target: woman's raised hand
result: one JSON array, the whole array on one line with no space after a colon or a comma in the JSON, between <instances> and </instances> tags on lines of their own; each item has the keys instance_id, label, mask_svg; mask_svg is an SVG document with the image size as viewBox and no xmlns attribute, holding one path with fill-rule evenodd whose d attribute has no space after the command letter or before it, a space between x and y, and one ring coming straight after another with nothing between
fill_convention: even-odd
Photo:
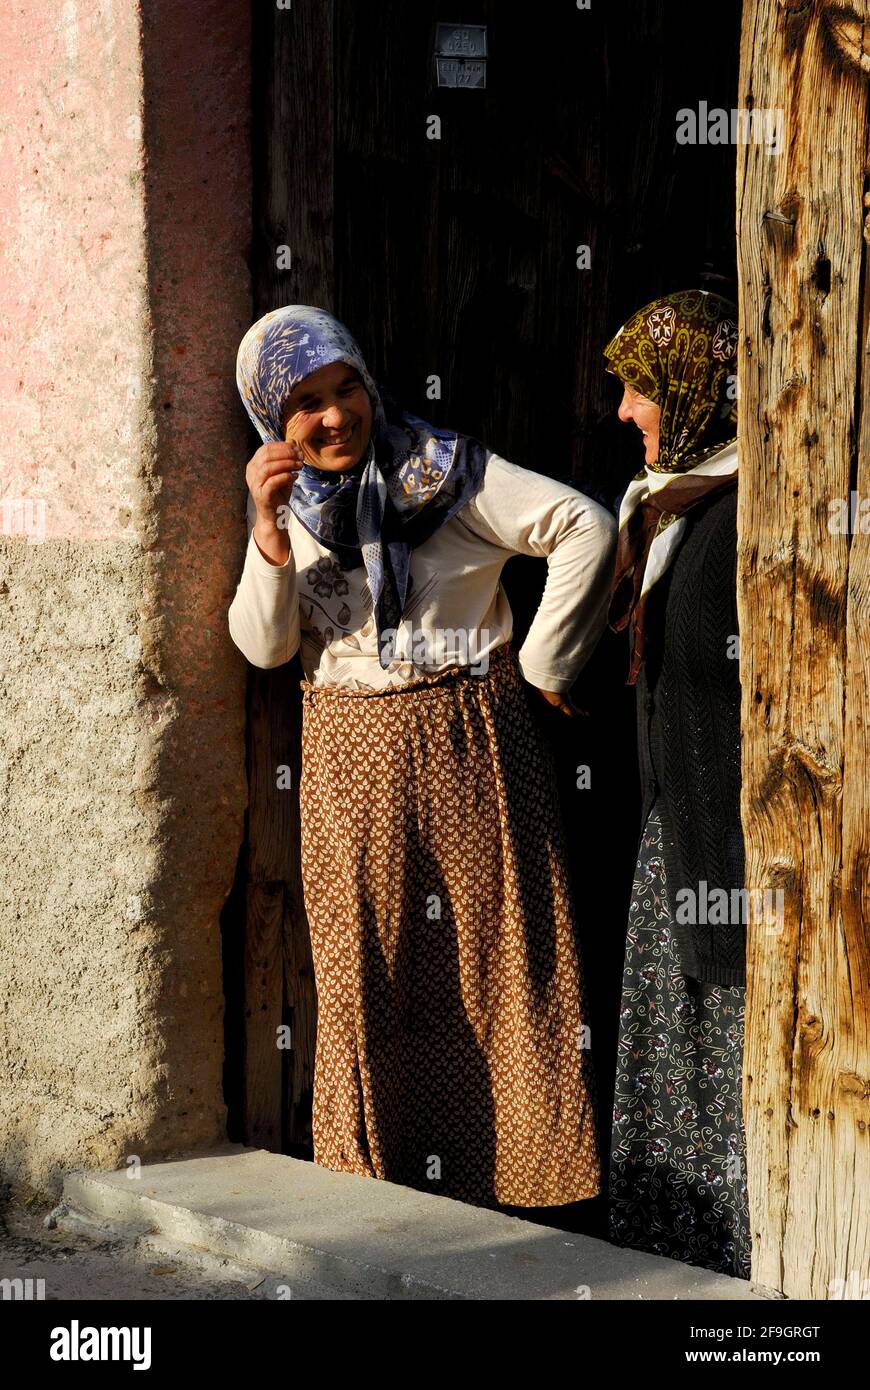
<instances>
[{"instance_id":1,"label":"woman's raised hand","mask_svg":"<svg viewBox=\"0 0 870 1390\"><path fill-rule=\"evenodd\" d=\"M246 481L257 510L257 519L277 526L279 509L287 506L297 476L305 460L299 445L294 440L283 442L272 442L263 444L249 461L246 471Z\"/></svg>"},{"instance_id":2,"label":"woman's raised hand","mask_svg":"<svg viewBox=\"0 0 870 1390\"><path fill-rule=\"evenodd\" d=\"M273 563L283 565L289 556L289 534L286 511L295 481L305 461L299 445L293 441L264 443L249 461L246 471L246 482L257 511L257 518L253 533L256 544L265 557Z\"/></svg>"}]
</instances>

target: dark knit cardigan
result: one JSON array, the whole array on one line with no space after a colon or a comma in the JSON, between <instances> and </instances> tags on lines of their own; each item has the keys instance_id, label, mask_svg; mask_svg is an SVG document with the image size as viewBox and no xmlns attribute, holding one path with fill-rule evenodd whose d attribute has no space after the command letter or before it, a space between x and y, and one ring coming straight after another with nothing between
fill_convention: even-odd
<instances>
[{"instance_id":1,"label":"dark knit cardigan","mask_svg":"<svg viewBox=\"0 0 870 1390\"><path fill-rule=\"evenodd\" d=\"M672 923L683 974L708 984L745 985L745 899L730 890L743 888L743 842L740 818L740 693L738 661L729 651L738 632L736 604L736 482L734 488L716 495L687 513L687 529L669 570L651 590L647 606L648 654L638 682L638 726L644 823L657 797L661 806L668 905L675 919L677 889L692 889L700 906L694 918L703 917L704 890L726 889L730 908L727 923Z\"/></svg>"}]
</instances>

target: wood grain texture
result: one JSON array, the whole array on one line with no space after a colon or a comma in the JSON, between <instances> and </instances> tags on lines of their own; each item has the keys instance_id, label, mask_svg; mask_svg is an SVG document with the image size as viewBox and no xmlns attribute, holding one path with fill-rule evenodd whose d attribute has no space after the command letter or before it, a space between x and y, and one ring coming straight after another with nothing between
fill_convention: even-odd
<instances>
[{"instance_id":1,"label":"wood grain texture","mask_svg":"<svg viewBox=\"0 0 870 1390\"><path fill-rule=\"evenodd\" d=\"M842 944L840 953L837 998L840 1039L839 1107L844 1121L837 1129L834 1155L835 1207L850 1223L838 1236L842 1268L858 1271L859 1281L870 1277L870 995L870 727L870 535L859 528L850 540L846 620L846 691L843 788ZM863 275L858 366L859 408L858 450L850 481L859 498L870 500L870 285L867 262L870 227L865 210ZM851 61L865 82L870 66L870 36L856 26L869 15L863 11L845 26L850 46L840 49L847 61ZM870 1282L863 1285L864 1298L870 1290ZM865 171L870 167L865 150ZM869 111L870 95L864 87ZM868 188L867 172L862 187Z\"/></svg>"},{"instance_id":2,"label":"wood grain texture","mask_svg":"<svg viewBox=\"0 0 870 1390\"><path fill-rule=\"evenodd\" d=\"M830 531L830 502L848 497L854 480L858 364L862 354L863 196L867 135L867 88L858 63L845 59L834 41L821 0L745 0L739 105L784 112L784 140L780 154L754 143L738 147L738 271L740 287L740 402L739 583L743 740L743 809L748 887L783 891L784 913L779 925L750 915L744 1098L755 1281L797 1299L836 1297L836 1280L870 1277L870 1195L867 913L867 540ZM859 474L867 478L867 403L862 406ZM863 0L853 13L867 19Z\"/></svg>"},{"instance_id":3,"label":"wood grain texture","mask_svg":"<svg viewBox=\"0 0 870 1390\"><path fill-rule=\"evenodd\" d=\"M282 1054L277 1045L277 1028L282 1022L283 986L282 963L282 941L284 914L283 889L281 885L250 882L247 888L245 958L245 1074L244 1107L245 1142L250 1146L280 1152L282 1135Z\"/></svg>"},{"instance_id":4,"label":"wood grain texture","mask_svg":"<svg viewBox=\"0 0 870 1390\"><path fill-rule=\"evenodd\" d=\"M279 1151L310 1155L313 1071L316 1034L316 1000L308 925L304 906L300 859L299 780L301 773L301 736L300 665L297 659L271 671L252 670L249 679L248 756L249 801L246 878L248 883L245 994L245 1109L246 1141ZM292 1046L279 1052L276 1047L277 1029L282 1023L290 1027Z\"/></svg>"},{"instance_id":5,"label":"wood grain texture","mask_svg":"<svg viewBox=\"0 0 870 1390\"><path fill-rule=\"evenodd\" d=\"M318 0L317 5L294 5L290 10L278 10L275 5L254 5L254 131L253 172L255 193L253 259L256 315L288 303L311 303L332 310L334 289L334 173L333 0ZM291 268L278 269L277 253L280 246L290 247Z\"/></svg>"}]
</instances>

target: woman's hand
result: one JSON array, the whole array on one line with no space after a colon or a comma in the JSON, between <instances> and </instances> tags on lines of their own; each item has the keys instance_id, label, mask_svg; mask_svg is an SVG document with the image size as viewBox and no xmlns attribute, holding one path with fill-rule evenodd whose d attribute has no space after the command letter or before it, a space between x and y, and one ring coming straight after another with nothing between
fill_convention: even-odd
<instances>
[{"instance_id":1,"label":"woman's hand","mask_svg":"<svg viewBox=\"0 0 870 1390\"><path fill-rule=\"evenodd\" d=\"M285 513L297 476L305 461L299 445L294 441L273 442L262 445L247 464L246 481L256 508L257 518L253 531L255 542L266 559L275 564L284 565L289 555L289 535Z\"/></svg>"},{"instance_id":2,"label":"woman's hand","mask_svg":"<svg viewBox=\"0 0 870 1390\"><path fill-rule=\"evenodd\" d=\"M558 692L554 692L531 686L530 688L535 692L535 696L568 717L588 716L588 711L577 706L572 702L568 695Z\"/></svg>"},{"instance_id":3,"label":"woman's hand","mask_svg":"<svg viewBox=\"0 0 870 1390\"><path fill-rule=\"evenodd\" d=\"M279 508L287 506L297 476L305 461L299 446L294 440L283 442L274 442L263 444L249 461L246 471L246 481L256 507L258 523L262 520L266 525L278 527Z\"/></svg>"}]
</instances>

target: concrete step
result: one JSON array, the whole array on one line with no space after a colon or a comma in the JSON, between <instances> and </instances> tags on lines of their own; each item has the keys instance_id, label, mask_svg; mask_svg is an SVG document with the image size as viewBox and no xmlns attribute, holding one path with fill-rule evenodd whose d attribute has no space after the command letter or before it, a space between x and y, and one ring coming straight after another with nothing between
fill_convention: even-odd
<instances>
[{"instance_id":1,"label":"concrete step","mask_svg":"<svg viewBox=\"0 0 870 1390\"><path fill-rule=\"evenodd\" d=\"M657 1256L625 1250L603 1242L382 1181L330 1171L312 1163L238 1145L169 1161L142 1165L135 1179L126 1171L75 1171L65 1178L63 1200L72 1213L131 1237L156 1236L283 1279L292 1298L295 1282L302 1298L309 1287L332 1291L324 1296L387 1300L497 1300L658 1299L745 1301L764 1296L745 1282Z\"/></svg>"}]
</instances>

